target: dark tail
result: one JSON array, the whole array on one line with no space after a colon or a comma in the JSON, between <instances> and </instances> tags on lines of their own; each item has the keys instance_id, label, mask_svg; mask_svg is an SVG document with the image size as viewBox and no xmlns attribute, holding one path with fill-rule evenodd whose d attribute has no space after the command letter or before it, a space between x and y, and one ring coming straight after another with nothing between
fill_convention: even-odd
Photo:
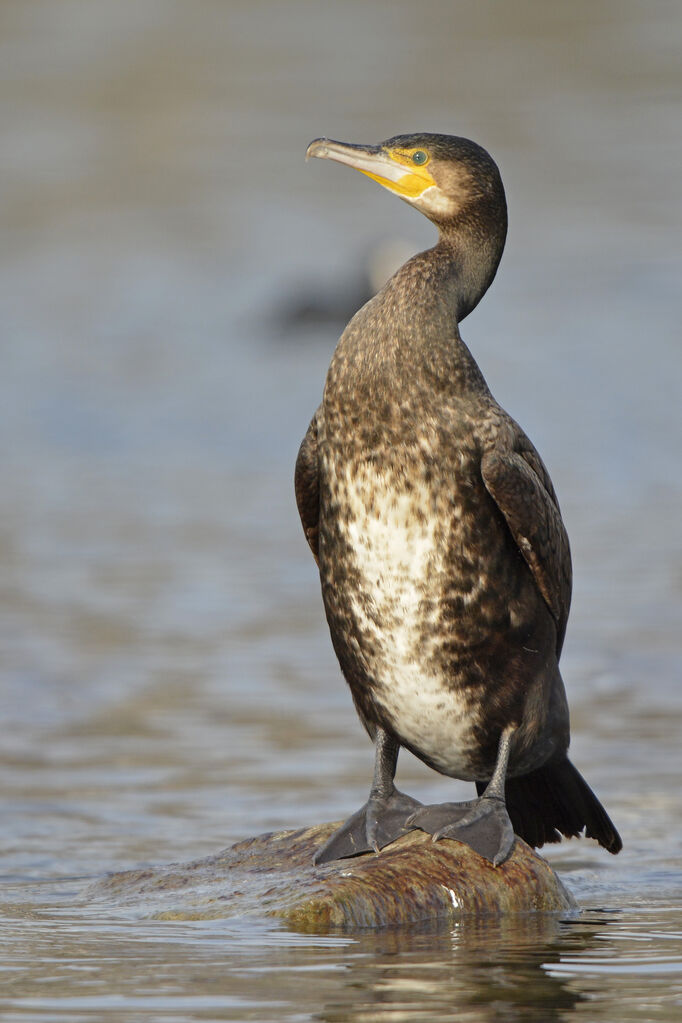
<instances>
[{"instance_id":1,"label":"dark tail","mask_svg":"<svg viewBox=\"0 0 682 1023\"><path fill-rule=\"evenodd\" d=\"M506 781L506 799L508 811L515 833L533 847L540 847L544 844L559 842L562 836L577 837L584 829L586 837L595 839L608 851L616 855L622 847L622 841L606 811L573 764L565 757L558 760L552 760L533 772ZM479 794L486 785L476 782Z\"/></svg>"}]
</instances>

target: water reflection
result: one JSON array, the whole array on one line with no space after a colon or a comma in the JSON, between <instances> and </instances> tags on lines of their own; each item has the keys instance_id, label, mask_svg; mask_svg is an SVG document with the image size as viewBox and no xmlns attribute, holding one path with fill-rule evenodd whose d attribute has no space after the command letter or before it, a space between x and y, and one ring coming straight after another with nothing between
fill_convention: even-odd
<instances>
[{"instance_id":1,"label":"water reflection","mask_svg":"<svg viewBox=\"0 0 682 1023\"><path fill-rule=\"evenodd\" d=\"M576 919L522 918L515 921L466 921L455 927L422 927L351 935L294 933L264 920L143 921L133 906L107 915L86 902L75 910L85 888L75 883L15 888L30 899L5 903L0 968L4 976L0 1007L52 1018L57 1005L69 1020L79 1013L93 1013L93 1019L105 1018L114 992L118 1011L154 1020L163 1008L165 1020L184 1020L187 1014L204 1012L217 1020L310 1018L330 1021L411 1020L435 1021L459 1018L470 1021L561 1020L572 1010L588 1019L641 1020L642 984L646 979L646 1001L657 1019L675 1021L682 992L682 934L676 925L681 907L650 905L633 914L588 912Z\"/></svg>"},{"instance_id":2,"label":"water reflection","mask_svg":"<svg viewBox=\"0 0 682 1023\"><path fill-rule=\"evenodd\" d=\"M170 1019L180 1018L190 1002L181 995L190 975L194 1011L212 1011L217 1019L269 1019L310 1018L328 1021L409 1020L435 1021L456 1018L473 1021L556 1020L584 999L570 975L563 976L553 968L565 957L579 958L597 948L605 922L569 924L550 918L490 923L463 923L455 929L420 928L360 935L297 935L256 922L232 921L174 925L139 922L134 929L124 920L101 919L87 912L76 917L69 909L54 917L49 927L38 905L16 906L8 922L15 955L0 954L0 967L14 960L1 996L8 1007L22 1005L27 1011L45 1009L58 1000L73 1013L105 1011L112 990L116 990L120 1011L156 1012L164 1006Z\"/></svg>"},{"instance_id":3,"label":"water reflection","mask_svg":"<svg viewBox=\"0 0 682 1023\"><path fill-rule=\"evenodd\" d=\"M343 988L346 997L323 1009L318 1018L334 1023L372 1019L411 1020L450 1020L454 1018L476 1021L557 1020L583 998L566 979L551 974L551 967L570 949L579 954L593 944L595 930L582 924L578 932L552 918L499 923L461 923L454 931L394 933L358 940L345 954L346 972Z\"/></svg>"}]
</instances>

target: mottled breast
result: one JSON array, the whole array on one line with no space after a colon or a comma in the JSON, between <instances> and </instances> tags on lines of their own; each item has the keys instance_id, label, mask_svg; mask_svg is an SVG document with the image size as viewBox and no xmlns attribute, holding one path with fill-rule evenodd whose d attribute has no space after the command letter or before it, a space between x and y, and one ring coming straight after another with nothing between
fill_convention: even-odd
<instances>
[{"instance_id":1,"label":"mottled breast","mask_svg":"<svg viewBox=\"0 0 682 1023\"><path fill-rule=\"evenodd\" d=\"M490 608L483 610L496 548L505 545L480 477L477 450L456 445L452 437L446 451L439 449L437 439L426 434L375 450L369 458L329 443L326 447L322 474L327 493L321 529L321 568L324 598L335 647L364 722L389 726L406 746L442 773L465 778L479 777L477 726L480 720L481 671L475 664L482 635L489 627Z\"/></svg>"}]
</instances>

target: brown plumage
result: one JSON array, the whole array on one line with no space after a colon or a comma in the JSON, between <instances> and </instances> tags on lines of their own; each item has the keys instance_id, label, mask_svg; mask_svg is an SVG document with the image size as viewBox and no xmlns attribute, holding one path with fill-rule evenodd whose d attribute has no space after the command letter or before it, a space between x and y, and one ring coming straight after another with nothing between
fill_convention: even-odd
<instances>
[{"instance_id":1,"label":"brown plumage","mask_svg":"<svg viewBox=\"0 0 682 1023\"><path fill-rule=\"evenodd\" d=\"M385 845L411 826L421 827L439 837L464 839L496 863L507 857L513 840L504 800L516 833L535 845L585 831L614 853L621 847L620 838L601 805L566 756L569 740L568 708L558 664L570 605L571 567L569 544L549 474L527 436L494 400L457 327L481 298L495 275L506 237L506 202L498 169L485 150L468 140L439 135L399 136L375 147L348 146L320 139L308 152L355 166L425 213L440 229L436 247L414 257L355 315L341 337L329 369L323 398L299 451L295 476L296 497L305 535L320 569L323 599L335 650L360 717L376 746L375 776L368 803L343 826L318 855L322 861ZM441 773L477 782L479 801L425 808L392 787L399 747L403 746Z\"/></svg>"}]
</instances>

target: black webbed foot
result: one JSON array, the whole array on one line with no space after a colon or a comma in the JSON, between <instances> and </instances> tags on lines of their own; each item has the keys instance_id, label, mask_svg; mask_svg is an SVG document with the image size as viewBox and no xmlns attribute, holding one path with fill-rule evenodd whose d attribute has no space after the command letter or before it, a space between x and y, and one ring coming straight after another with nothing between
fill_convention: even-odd
<instances>
[{"instance_id":1,"label":"black webbed foot","mask_svg":"<svg viewBox=\"0 0 682 1023\"><path fill-rule=\"evenodd\" d=\"M371 795L366 804L343 824L314 856L313 861L316 865L373 851L377 852L411 830L406 824L407 819L422 807L421 803L409 796L394 789L390 796Z\"/></svg>"},{"instance_id":2,"label":"black webbed foot","mask_svg":"<svg viewBox=\"0 0 682 1023\"><path fill-rule=\"evenodd\" d=\"M434 841L449 838L465 843L496 866L504 862L511 852L514 842L513 828L503 800L498 797L483 795L476 800L460 803L445 803L422 807L410 816L406 822L409 827L421 829L432 835Z\"/></svg>"}]
</instances>

